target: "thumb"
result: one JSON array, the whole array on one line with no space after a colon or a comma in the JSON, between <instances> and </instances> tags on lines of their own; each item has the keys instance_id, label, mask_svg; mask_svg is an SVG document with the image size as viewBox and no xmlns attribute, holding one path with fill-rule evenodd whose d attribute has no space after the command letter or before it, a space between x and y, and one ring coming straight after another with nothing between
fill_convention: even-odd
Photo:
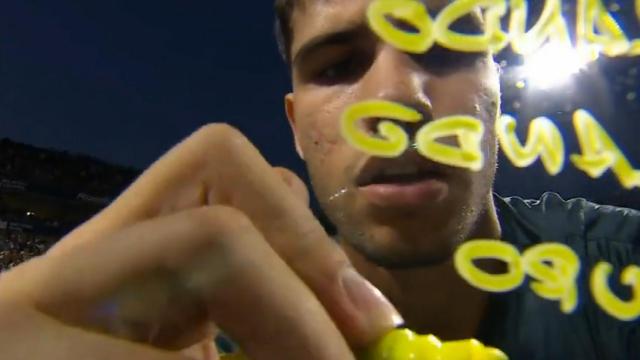
<instances>
[{"instance_id":1,"label":"thumb","mask_svg":"<svg viewBox=\"0 0 640 360\"><path fill-rule=\"evenodd\" d=\"M274 169L288 186L296 198L298 199L308 206L309 206L310 198L308 190L306 186L302 180L292 171L282 167L274 167Z\"/></svg>"}]
</instances>

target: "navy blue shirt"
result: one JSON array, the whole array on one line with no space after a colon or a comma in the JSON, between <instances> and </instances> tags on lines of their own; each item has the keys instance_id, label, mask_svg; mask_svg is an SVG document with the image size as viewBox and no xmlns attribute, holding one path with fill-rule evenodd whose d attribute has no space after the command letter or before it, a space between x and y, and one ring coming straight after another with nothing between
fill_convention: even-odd
<instances>
[{"instance_id":1,"label":"navy blue shirt","mask_svg":"<svg viewBox=\"0 0 640 360\"><path fill-rule=\"evenodd\" d=\"M488 309L477 337L483 343L502 349L511 359L543 360L562 359L640 359L640 324L637 319L633 321L621 321L604 312L594 301L589 285L589 276L593 267L600 261L606 261L613 265L614 269L609 281L612 291L622 299L631 299L631 289L620 284L619 274L628 264L640 265L640 212L635 210L594 204L583 199L564 200L555 193L546 193L538 200L524 200L516 197L508 198L494 197L502 230L502 239L516 246L521 252L534 245L544 242L558 242L568 246L580 257L581 269L577 280L578 292L578 306L572 314L561 313L559 302L542 299L530 289L528 281L512 292L491 295Z\"/></svg>"}]
</instances>

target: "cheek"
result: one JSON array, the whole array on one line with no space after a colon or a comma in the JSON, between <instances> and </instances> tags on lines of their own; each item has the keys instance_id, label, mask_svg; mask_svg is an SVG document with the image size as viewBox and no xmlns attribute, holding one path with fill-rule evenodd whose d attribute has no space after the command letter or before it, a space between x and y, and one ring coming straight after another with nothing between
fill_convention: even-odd
<instances>
[{"instance_id":1,"label":"cheek","mask_svg":"<svg viewBox=\"0 0 640 360\"><path fill-rule=\"evenodd\" d=\"M485 124L485 132L482 145L483 151L487 158L487 165L491 166L496 161L492 160L496 155L495 121L499 104L499 89L494 82L480 76L476 73L460 73L434 81L432 95L433 115L435 119L455 115L468 115L480 120Z\"/></svg>"},{"instance_id":2,"label":"cheek","mask_svg":"<svg viewBox=\"0 0 640 360\"><path fill-rule=\"evenodd\" d=\"M297 101L297 107L300 111L296 116L299 121L298 137L306 157L308 156L312 158L323 157L329 157L341 147L345 144L339 132L339 121L341 112L344 107L338 97L331 97L327 96L321 92L317 92L310 96L301 96Z\"/></svg>"},{"instance_id":3,"label":"cheek","mask_svg":"<svg viewBox=\"0 0 640 360\"><path fill-rule=\"evenodd\" d=\"M308 166L317 167L319 166L326 167L330 165L332 159L336 158L336 152L338 152L340 147L340 137L335 126L318 121L309 121L305 126L299 129L299 141Z\"/></svg>"},{"instance_id":4,"label":"cheek","mask_svg":"<svg viewBox=\"0 0 640 360\"><path fill-rule=\"evenodd\" d=\"M442 81L436 81L431 85L435 90L429 92L433 108L433 117L436 119L454 115L466 115L477 116L480 105L478 94L475 84L469 84L457 79L449 79ZM451 95L456 93L456 97Z\"/></svg>"},{"instance_id":5,"label":"cheek","mask_svg":"<svg viewBox=\"0 0 640 360\"><path fill-rule=\"evenodd\" d=\"M433 78L427 83L426 93L432 102L434 119L453 115L470 115L485 120L490 101L498 99L499 89L499 80L491 69L483 65L478 65L478 68L469 69L465 71L460 71L446 76Z\"/></svg>"}]
</instances>

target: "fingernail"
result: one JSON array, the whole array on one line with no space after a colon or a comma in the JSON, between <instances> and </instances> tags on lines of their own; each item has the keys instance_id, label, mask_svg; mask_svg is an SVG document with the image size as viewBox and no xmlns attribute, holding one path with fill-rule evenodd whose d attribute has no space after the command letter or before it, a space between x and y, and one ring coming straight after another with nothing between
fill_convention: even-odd
<instances>
[{"instance_id":1,"label":"fingernail","mask_svg":"<svg viewBox=\"0 0 640 360\"><path fill-rule=\"evenodd\" d=\"M368 281L359 274L353 268L345 268L342 273L342 280L344 288L353 306L361 312L367 324L368 329L372 331L394 328L404 323L404 321L400 314L384 295Z\"/></svg>"}]
</instances>

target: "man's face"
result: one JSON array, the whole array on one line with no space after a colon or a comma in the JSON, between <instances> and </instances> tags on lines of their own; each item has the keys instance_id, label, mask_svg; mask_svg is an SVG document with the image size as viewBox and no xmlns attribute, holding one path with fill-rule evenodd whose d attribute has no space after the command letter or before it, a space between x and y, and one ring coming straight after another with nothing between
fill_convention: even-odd
<instances>
[{"instance_id":1,"label":"man's face","mask_svg":"<svg viewBox=\"0 0 640 360\"><path fill-rule=\"evenodd\" d=\"M412 55L402 52L383 42L367 27L366 12L369 0L307 0L295 10L292 21L293 31L292 56L293 92L286 97L288 116L294 130L298 151L306 162L315 193L327 215L337 227L343 243L377 264L395 268L418 266L442 261L450 257L456 246L473 232L478 220L489 205L496 163L496 142L493 134L499 94L497 71L489 55L462 53L436 48L423 55ZM484 170L475 172L438 164L419 155L412 148L399 158L387 159L370 156L350 146L341 136L339 122L343 111L352 104L371 99L394 101L414 108L424 115L424 121L407 129L410 139L414 138L416 130L429 121L452 115L471 115L485 122L486 132L482 147L485 158ZM374 132L380 119L365 119L363 129ZM452 138L443 140L453 145L457 141ZM429 1L429 9L437 5Z\"/></svg>"}]
</instances>

